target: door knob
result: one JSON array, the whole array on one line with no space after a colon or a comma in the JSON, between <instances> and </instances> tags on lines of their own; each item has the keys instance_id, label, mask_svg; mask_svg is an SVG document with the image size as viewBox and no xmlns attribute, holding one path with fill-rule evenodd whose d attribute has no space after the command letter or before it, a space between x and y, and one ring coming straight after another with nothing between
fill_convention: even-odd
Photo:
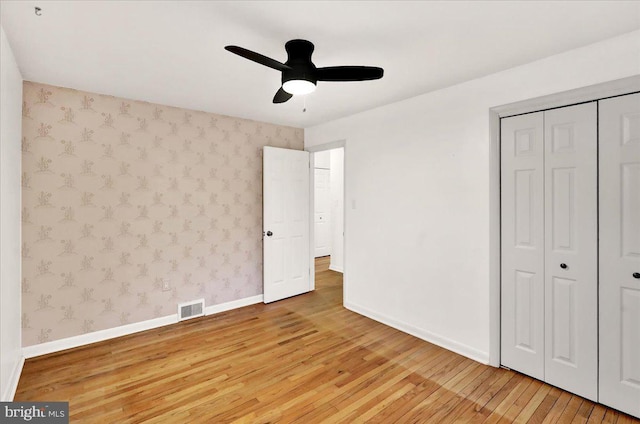
<instances>
[{"instance_id":1,"label":"door knob","mask_svg":"<svg viewBox=\"0 0 640 424\"><path fill-rule=\"evenodd\" d=\"M640 279L640 274L639 272L635 272L632 274L634 278L639 279Z\"/></svg>"},{"instance_id":2,"label":"door knob","mask_svg":"<svg viewBox=\"0 0 640 424\"><path fill-rule=\"evenodd\" d=\"M566 269L568 268L567 264L563 263L561 263L560 266L562 269Z\"/></svg>"},{"instance_id":3,"label":"door knob","mask_svg":"<svg viewBox=\"0 0 640 424\"><path fill-rule=\"evenodd\" d=\"M267 231L266 235L269 237L270 237L274 234L270 231Z\"/></svg>"}]
</instances>

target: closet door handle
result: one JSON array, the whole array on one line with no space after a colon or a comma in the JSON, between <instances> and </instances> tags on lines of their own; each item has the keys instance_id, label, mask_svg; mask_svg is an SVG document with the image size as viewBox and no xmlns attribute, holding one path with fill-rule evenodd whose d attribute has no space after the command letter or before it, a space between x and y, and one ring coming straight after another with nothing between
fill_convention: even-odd
<instances>
[{"instance_id":1,"label":"closet door handle","mask_svg":"<svg viewBox=\"0 0 640 424\"><path fill-rule=\"evenodd\" d=\"M632 274L634 278L639 279L640 279L640 274L639 272L635 272Z\"/></svg>"},{"instance_id":2,"label":"closet door handle","mask_svg":"<svg viewBox=\"0 0 640 424\"><path fill-rule=\"evenodd\" d=\"M561 263L560 266L562 269L566 269L568 268L567 264L563 263Z\"/></svg>"}]
</instances>

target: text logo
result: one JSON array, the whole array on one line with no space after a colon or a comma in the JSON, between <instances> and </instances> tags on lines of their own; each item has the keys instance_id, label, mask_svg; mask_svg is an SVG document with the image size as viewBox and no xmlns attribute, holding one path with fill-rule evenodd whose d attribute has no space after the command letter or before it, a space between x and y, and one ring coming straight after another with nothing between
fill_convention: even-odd
<instances>
[{"instance_id":1,"label":"text logo","mask_svg":"<svg viewBox=\"0 0 640 424\"><path fill-rule=\"evenodd\" d=\"M18 423L69 424L69 406L68 402L0 402L0 422L8 424Z\"/></svg>"}]
</instances>

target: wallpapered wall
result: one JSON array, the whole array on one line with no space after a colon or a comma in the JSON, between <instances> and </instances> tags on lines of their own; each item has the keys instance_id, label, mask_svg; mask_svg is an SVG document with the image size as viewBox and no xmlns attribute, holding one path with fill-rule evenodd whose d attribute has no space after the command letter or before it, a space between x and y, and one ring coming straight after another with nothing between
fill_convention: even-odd
<instances>
[{"instance_id":1,"label":"wallpapered wall","mask_svg":"<svg viewBox=\"0 0 640 424\"><path fill-rule=\"evenodd\" d=\"M27 346L176 313L176 303L204 297L207 306L262 294L262 147L266 145L296 149L303 149L303 130L39 84L25 81L23 110L22 239L23 279L23 345ZM163 278L169 281L171 290L163 291Z\"/></svg>"}]
</instances>

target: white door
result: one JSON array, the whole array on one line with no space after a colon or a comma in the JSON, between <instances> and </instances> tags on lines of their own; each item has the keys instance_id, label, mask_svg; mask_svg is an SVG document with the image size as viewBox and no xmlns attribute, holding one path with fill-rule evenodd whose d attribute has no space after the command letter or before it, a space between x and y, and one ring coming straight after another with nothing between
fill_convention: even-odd
<instances>
[{"instance_id":1,"label":"white door","mask_svg":"<svg viewBox=\"0 0 640 424\"><path fill-rule=\"evenodd\" d=\"M600 402L640 418L640 93L600 101L599 141L600 159L599 171L600 185L600 270Z\"/></svg>"},{"instance_id":2,"label":"white door","mask_svg":"<svg viewBox=\"0 0 640 424\"><path fill-rule=\"evenodd\" d=\"M597 104L592 102L585 104L546 111L544 115L545 125L545 331L545 381L589 399L597 401L598 385L597 246Z\"/></svg>"},{"instance_id":3,"label":"white door","mask_svg":"<svg viewBox=\"0 0 640 424\"><path fill-rule=\"evenodd\" d=\"M501 361L503 365L542 380L544 379L544 175L543 112L501 119L501 223L502 233L501 240L502 258L501 281Z\"/></svg>"},{"instance_id":4,"label":"white door","mask_svg":"<svg viewBox=\"0 0 640 424\"><path fill-rule=\"evenodd\" d=\"M314 183L315 187L314 200L314 231L315 257L327 256L331 254L331 250L330 199L330 170L326 169L316 168L314 174Z\"/></svg>"},{"instance_id":5,"label":"white door","mask_svg":"<svg viewBox=\"0 0 640 424\"><path fill-rule=\"evenodd\" d=\"M268 303L310 291L309 218L309 152L269 147L264 147L263 156L263 220L264 302Z\"/></svg>"}]
</instances>

